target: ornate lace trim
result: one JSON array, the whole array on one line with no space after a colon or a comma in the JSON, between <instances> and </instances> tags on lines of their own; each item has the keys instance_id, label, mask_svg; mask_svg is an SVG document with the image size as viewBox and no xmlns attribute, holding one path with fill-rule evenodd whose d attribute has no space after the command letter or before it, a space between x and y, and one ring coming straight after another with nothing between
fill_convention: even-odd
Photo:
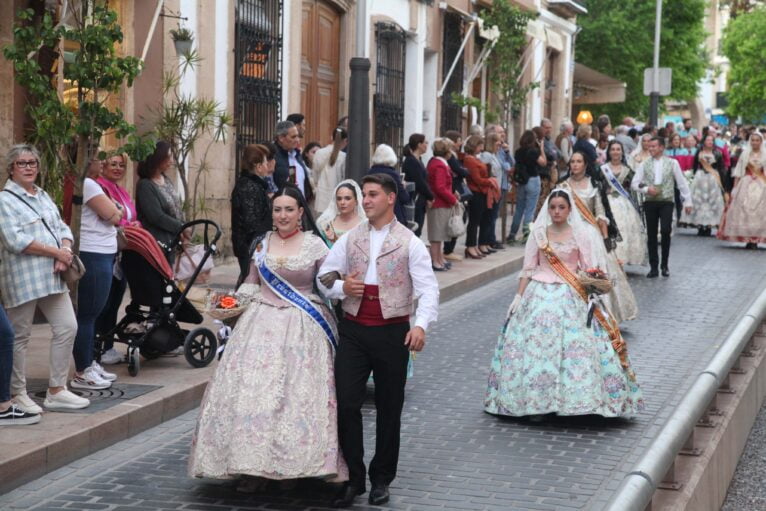
<instances>
[{"instance_id":1,"label":"ornate lace trim","mask_svg":"<svg viewBox=\"0 0 766 511\"><path fill-rule=\"evenodd\" d=\"M270 253L266 255L267 264L273 269L285 269L293 271L300 271L314 264L316 260L324 256L328 253L328 249L322 240L312 234L307 232L304 237L300 252L296 255L292 256L277 256ZM269 237L275 237L271 233Z\"/></svg>"}]
</instances>

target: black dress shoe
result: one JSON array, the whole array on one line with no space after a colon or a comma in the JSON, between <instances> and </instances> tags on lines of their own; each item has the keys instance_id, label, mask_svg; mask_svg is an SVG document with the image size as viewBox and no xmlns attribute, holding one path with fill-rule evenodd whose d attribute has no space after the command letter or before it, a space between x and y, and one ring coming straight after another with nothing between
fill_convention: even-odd
<instances>
[{"instance_id":1,"label":"black dress shoe","mask_svg":"<svg viewBox=\"0 0 766 511\"><path fill-rule=\"evenodd\" d=\"M387 503L389 500L390 496L387 484L373 484L369 496L368 500L369 504L374 505L381 505Z\"/></svg>"},{"instance_id":2,"label":"black dress shoe","mask_svg":"<svg viewBox=\"0 0 766 511\"><path fill-rule=\"evenodd\" d=\"M499 242L495 242L495 243L491 245L491 248L495 250L505 250L506 247L501 243Z\"/></svg>"},{"instance_id":3,"label":"black dress shoe","mask_svg":"<svg viewBox=\"0 0 766 511\"><path fill-rule=\"evenodd\" d=\"M365 488L359 488L350 484L345 484L331 502L331 506L334 508L346 508L350 507L354 504L355 498L365 492Z\"/></svg>"},{"instance_id":4,"label":"black dress shoe","mask_svg":"<svg viewBox=\"0 0 766 511\"><path fill-rule=\"evenodd\" d=\"M647 278L657 278L659 275L657 269L653 269L647 274Z\"/></svg>"},{"instance_id":5,"label":"black dress shoe","mask_svg":"<svg viewBox=\"0 0 766 511\"><path fill-rule=\"evenodd\" d=\"M665 267L661 269L661 273L663 277L668 277L670 276L669 269Z\"/></svg>"}]
</instances>

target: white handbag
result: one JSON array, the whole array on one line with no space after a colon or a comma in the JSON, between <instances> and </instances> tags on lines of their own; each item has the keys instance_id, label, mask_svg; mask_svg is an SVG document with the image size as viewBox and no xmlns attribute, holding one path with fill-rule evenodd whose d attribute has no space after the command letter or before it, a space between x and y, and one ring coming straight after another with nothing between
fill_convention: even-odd
<instances>
[{"instance_id":1,"label":"white handbag","mask_svg":"<svg viewBox=\"0 0 766 511\"><path fill-rule=\"evenodd\" d=\"M452 238L457 238L466 233L466 226L463 219L464 211L464 205L459 200L451 209L451 215L448 221L447 228L447 234Z\"/></svg>"}]
</instances>

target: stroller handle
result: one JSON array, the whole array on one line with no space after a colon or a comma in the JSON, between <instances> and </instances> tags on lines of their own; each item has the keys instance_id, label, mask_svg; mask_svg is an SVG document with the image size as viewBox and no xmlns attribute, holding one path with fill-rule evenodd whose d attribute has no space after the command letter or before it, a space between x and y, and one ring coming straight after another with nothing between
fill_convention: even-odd
<instances>
[{"instance_id":1,"label":"stroller handle","mask_svg":"<svg viewBox=\"0 0 766 511\"><path fill-rule=\"evenodd\" d=\"M206 219L198 219L186 223L181 226L179 231L174 238L171 246L176 247L180 245L181 241L181 236L184 231L189 228L193 228L199 225L204 225L204 228L202 232L203 237L202 242L206 249L212 245L215 245L222 235L222 231L219 225L214 221ZM211 240L209 229L211 226L214 230L213 235Z\"/></svg>"}]
</instances>

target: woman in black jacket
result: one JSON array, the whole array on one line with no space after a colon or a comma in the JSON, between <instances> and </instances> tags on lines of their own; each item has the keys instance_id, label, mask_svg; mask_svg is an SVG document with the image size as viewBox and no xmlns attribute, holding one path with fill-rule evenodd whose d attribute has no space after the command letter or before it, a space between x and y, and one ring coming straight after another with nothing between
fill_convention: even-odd
<instances>
[{"instance_id":1,"label":"woman in black jacket","mask_svg":"<svg viewBox=\"0 0 766 511\"><path fill-rule=\"evenodd\" d=\"M402 167L406 181L414 183L416 192L414 221L418 224L414 234L419 237L422 231L425 218L426 209L429 202L433 201L434 196L427 182L427 172L425 167L421 160L422 155L426 152L428 147L425 135L416 133L409 136L409 143L405 146L404 153L405 157Z\"/></svg>"},{"instance_id":2,"label":"woman in black jacket","mask_svg":"<svg viewBox=\"0 0 766 511\"><path fill-rule=\"evenodd\" d=\"M273 223L268 188L267 177L273 173L273 165L269 165L269 149L265 146L257 144L252 144L245 147L242 158L242 170L233 190L231 200L231 215L232 243L233 251L238 260L240 268L240 275L238 283L242 282L247 276L250 267L251 251L251 244L255 238L271 230Z\"/></svg>"}]
</instances>

